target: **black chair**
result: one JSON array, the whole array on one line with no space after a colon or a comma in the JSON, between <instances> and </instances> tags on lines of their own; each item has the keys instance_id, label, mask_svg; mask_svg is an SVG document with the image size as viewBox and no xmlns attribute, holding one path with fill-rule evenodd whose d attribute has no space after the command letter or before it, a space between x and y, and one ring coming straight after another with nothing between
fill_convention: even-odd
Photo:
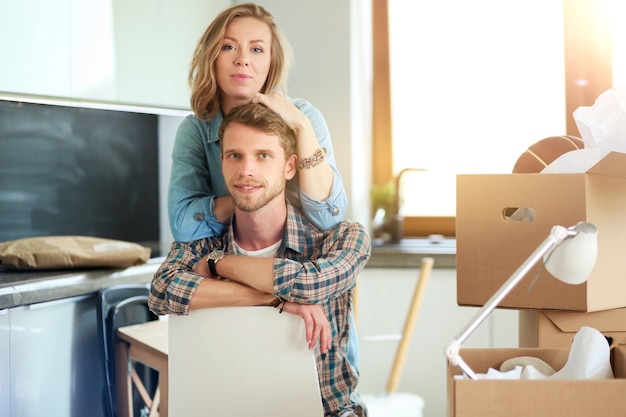
<instances>
[{"instance_id":1,"label":"black chair","mask_svg":"<svg viewBox=\"0 0 626 417\"><path fill-rule=\"evenodd\" d=\"M116 343L125 343L117 337L117 329L120 327L159 319L158 316L151 312L148 307L149 284L120 284L103 289L99 292L97 301L98 329L102 354L104 362L105 385L103 391L103 401L104 415L108 417L116 417L116 392L115 385L116 377L115 373L116 369L114 353ZM158 372L140 364L136 364L137 373L147 391L153 395L158 386ZM141 398L141 393L134 389L133 396L133 411L136 416L146 415L146 400Z\"/></svg>"}]
</instances>

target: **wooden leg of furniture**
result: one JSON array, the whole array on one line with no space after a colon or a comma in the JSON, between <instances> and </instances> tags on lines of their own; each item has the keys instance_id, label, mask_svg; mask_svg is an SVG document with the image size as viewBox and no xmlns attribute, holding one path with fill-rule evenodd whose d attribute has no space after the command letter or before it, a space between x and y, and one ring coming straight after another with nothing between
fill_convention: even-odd
<instances>
[{"instance_id":1,"label":"wooden leg of furniture","mask_svg":"<svg viewBox=\"0 0 626 417\"><path fill-rule=\"evenodd\" d=\"M160 399L160 404L159 409L160 413L160 417L168 417L168 394L169 386L168 382L169 380L168 367L167 360L166 360L163 367L159 370L159 377Z\"/></svg>"},{"instance_id":2,"label":"wooden leg of furniture","mask_svg":"<svg viewBox=\"0 0 626 417\"><path fill-rule=\"evenodd\" d=\"M129 372L129 363L130 359L127 345L124 343L117 343L115 346L116 381L115 382L117 415L120 417L133 417L133 412L132 403L130 400L132 397L132 383L131 376Z\"/></svg>"}]
</instances>

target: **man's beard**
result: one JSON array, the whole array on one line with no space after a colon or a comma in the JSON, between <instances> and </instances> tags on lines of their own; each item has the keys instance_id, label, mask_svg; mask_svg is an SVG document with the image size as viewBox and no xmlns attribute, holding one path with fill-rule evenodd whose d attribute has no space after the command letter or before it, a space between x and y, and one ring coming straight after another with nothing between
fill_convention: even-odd
<instances>
[{"instance_id":1,"label":"man's beard","mask_svg":"<svg viewBox=\"0 0 626 417\"><path fill-rule=\"evenodd\" d=\"M269 188L266 184L262 189L262 193L256 193L253 195L243 195L236 192L231 194L233 199L234 205L239 209L245 212L253 212L258 210L270 203L270 202L284 191L285 187L285 183L279 183Z\"/></svg>"}]
</instances>

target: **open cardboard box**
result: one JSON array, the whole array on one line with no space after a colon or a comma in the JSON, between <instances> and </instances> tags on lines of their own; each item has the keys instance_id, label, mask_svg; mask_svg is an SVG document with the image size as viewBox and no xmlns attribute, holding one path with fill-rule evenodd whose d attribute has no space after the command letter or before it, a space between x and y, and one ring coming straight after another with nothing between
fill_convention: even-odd
<instances>
[{"instance_id":1,"label":"open cardboard box","mask_svg":"<svg viewBox=\"0 0 626 417\"><path fill-rule=\"evenodd\" d=\"M519 346L524 347L569 347L578 331L584 326L588 326L598 330L608 339L611 345L626 344L626 308L587 313L581 312L529 310L520 310L519 315Z\"/></svg>"},{"instance_id":2,"label":"open cardboard box","mask_svg":"<svg viewBox=\"0 0 626 417\"><path fill-rule=\"evenodd\" d=\"M453 375L460 375L458 368L448 363L447 388L447 417L581 417L626 416L626 346L620 345L611 350L615 379L591 380L485 380L455 379ZM461 349L461 356L476 373L486 373L489 367L498 369L503 361L517 356L532 356L542 359L555 369L560 369L567 361L569 348L505 348L501 349Z\"/></svg>"},{"instance_id":3,"label":"open cardboard box","mask_svg":"<svg viewBox=\"0 0 626 417\"><path fill-rule=\"evenodd\" d=\"M592 222L598 229L598 258L594 270L586 283L575 285L566 284L551 276L539 262L498 306L507 308L580 311L587 312L626 307L626 192L626 154L612 152L585 173L557 174L469 174L457 176L457 212L456 217L457 303L463 306L482 306L545 239L554 225L569 227L581 221ZM536 215L533 221L520 221L508 216L520 210L533 209ZM537 276L536 282L529 288Z\"/></svg>"}]
</instances>

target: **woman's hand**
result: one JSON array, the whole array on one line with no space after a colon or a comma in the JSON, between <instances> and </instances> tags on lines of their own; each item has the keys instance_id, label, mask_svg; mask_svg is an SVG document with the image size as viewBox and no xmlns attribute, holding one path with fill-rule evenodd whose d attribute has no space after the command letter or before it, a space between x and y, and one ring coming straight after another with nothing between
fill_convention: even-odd
<instances>
[{"instance_id":1,"label":"woman's hand","mask_svg":"<svg viewBox=\"0 0 626 417\"><path fill-rule=\"evenodd\" d=\"M330 349L332 345L332 338L330 324L324 313L323 308L319 305L302 304L293 302L286 301L283 310L288 313L301 316L305 322L306 332L306 339L310 350L314 349L318 339L320 340L320 352L325 355Z\"/></svg>"},{"instance_id":2,"label":"woman's hand","mask_svg":"<svg viewBox=\"0 0 626 417\"><path fill-rule=\"evenodd\" d=\"M254 103L259 103L264 105L281 116L281 117L292 130L299 132L306 123L310 123L307 117L279 91L275 91L268 94L257 93L251 100Z\"/></svg>"},{"instance_id":3,"label":"woman's hand","mask_svg":"<svg viewBox=\"0 0 626 417\"><path fill-rule=\"evenodd\" d=\"M296 136L296 153L299 160L313 157L320 149L320 144L314 130L309 118L284 96L281 92L276 91L268 94L257 93L250 101L264 105L280 115L294 132ZM300 188L306 195L315 200L322 201L326 200L330 195L334 177L334 172L329 164L326 160L322 160L322 162L316 165L311 169L299 169L299 184Z\"/></svg>"}]
</instances>

